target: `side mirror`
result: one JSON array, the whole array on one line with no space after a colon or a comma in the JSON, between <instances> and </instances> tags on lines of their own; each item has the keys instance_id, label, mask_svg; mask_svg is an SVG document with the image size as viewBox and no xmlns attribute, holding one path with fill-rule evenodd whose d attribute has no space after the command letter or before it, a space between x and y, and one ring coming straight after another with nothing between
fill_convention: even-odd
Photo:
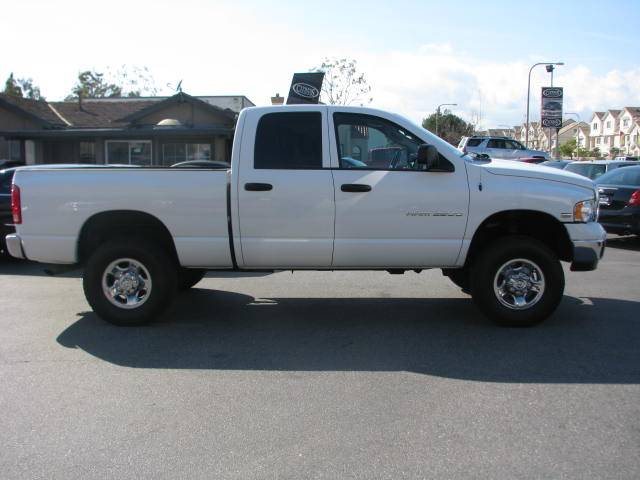
<instances>
[{"instance_id":1,"label":"side mirror","mask_svg":"<svg viewBox=\"0 0 640 480\"><path fill-rule=\"evenodd\" d=\"M437 150L433 145L425 144L421 144L418 149L417 156L417 163L421 165L425 165L427 171L435 168L438 164L439 154Z\"/></svg>"}]
</instances>

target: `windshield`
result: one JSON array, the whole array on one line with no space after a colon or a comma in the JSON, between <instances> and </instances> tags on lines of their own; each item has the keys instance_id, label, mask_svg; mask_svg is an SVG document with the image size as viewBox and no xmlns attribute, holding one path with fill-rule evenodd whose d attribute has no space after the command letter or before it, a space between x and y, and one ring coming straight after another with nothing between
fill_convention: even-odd
<instances>
[{"instance_id":1,"label":"windshield","mask_svg":"<svg viewBox=\"0 0 640 480\"><path fill-rule=\"evenodd\" d=\"M564 170L571 172L576 173L589 178L593 180L603 175L606 171L606 166L602 164L582 163L575 162L577 163L572 163L566 166Z\"/></svg>"}]
</instances>

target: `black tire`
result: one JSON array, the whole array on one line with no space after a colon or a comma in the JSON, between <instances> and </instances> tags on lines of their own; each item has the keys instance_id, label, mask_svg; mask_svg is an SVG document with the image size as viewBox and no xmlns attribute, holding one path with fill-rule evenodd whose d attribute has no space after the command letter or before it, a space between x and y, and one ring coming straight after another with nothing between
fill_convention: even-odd
<instances>
[{"instance_id":1,"label":"black tire","mask_svg":"<svg viewBox=\"0 0 640 480\"><path fill-rule=\"evenodd\" d=\"M191 288L201 281L204 277L207 270L183 268L178 269L177 286L178 291L185 291Z\"/></svg>"},{"instance_id":2,"label":"black tire","mask_svg":"<svg viewBox=\"0 0 640 480\"><path fill-rule=\"evenodd\" d=\"M534 325L544 320L556 309L562 298L564 289L564 273L561 265L555 253L544 244L530 237L518 236L509 236L495 241L475 260L471 270L471 289L473 300L485 315L499 325L508 326L529 326ZM506 306L498 299L499 295L494 290L494 283L499 283L501 277L497 276L502 267L509 262L522 259L528 262L533 262L541 271L544 281L544 288L535 302L533 300L536 296L535 292L530 293L531 306L520 309ZM502 297L505 302L509 303L514 297L509 294ZM514 263L515 266L523 263ZM527 264L528 269L532 264Z\"/></svg>"},{"instance_id":3,"label":"black tire","mask_svg":"<svg viewBox=\"0 0 640 480\"><path fill-rule=\"evenodd\" d=\"M470 293L470 275L467 268L451 269L442 269L443 275L448 277L455 285L462 289L463 293Z\"/></svg>"},{"instance_id":4,"label":"black tire","mask_svg":"<svg viewBox=\"0 0 640 480\"><path fill-rule=\"evenodd\" d=\"M83 279L83 286L86 298L95 313L103 319L113 324L121 326L133 326L146 324L155 320L169 307L176 293L176 265L169 253L154 243L147 240L134 238L135 239L116 239L108 241L98 247L89 259L85 267ZM103 276L108 267L119 259L131 259L140 264L145 268L150 278L152 286L146 299L139 306L127 309L116 305L109 300L108 294L103 289Z\"/></svg>"}]
</instances>

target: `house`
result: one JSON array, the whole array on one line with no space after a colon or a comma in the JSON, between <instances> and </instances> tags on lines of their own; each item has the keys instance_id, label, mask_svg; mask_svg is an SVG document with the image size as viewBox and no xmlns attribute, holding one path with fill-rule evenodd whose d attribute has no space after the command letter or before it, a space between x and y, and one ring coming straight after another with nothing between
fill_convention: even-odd
<instances>
[{"instance_id":1,"label":"house","mask_svg":"<svg viewBox=\"0 0 640 480\"><path fill-rule=\"evenodd\" d=\"M597 148L602 152L604 143L603 135L604 117L606 116L606 112L594 112L590 123L591 129L590 134L590 138L589 149L593 150Z\"/></svg>"},{"instance_id":2,"label":"house","mask_svg":"<svg viewBox=\"0 0 640 480\"><path fill-rule=\"evenodd\" d=\"M640 120L634 120L633 125L628 134L629 140L625 145L625 154L630 155L636 156L640 156Z\"/></svg>"},{"instance_id":3,"label":"house","mask_svg":"<svg viewBox=\"0 0 640 480\"><path fill-rule=\"evenodd\" d=\"M635 127L640 120L640 107L624 107L619 116L619 130L617 133L617 145L621 153L627 154L631 153L632 144L637 145L637 136L634 141L632 133Z\"/></svg>"},{"instance_id":4,"label":"house","mask_svg":"<svg viewBox=\"0 0 640 480\"><path fill-rule=\"evenodd\" d=\"M21 160L27 164L66 163L129 164L167 166L184 160L210 160L229 161L236 118L240 110L254 104L244 96L208 96L196 97L180 92L170 97L158 97L81 99L77 101L49 102L17 98L0 94L0 136L5 139L4 154L7 158ZM4 153L0 149L0 159Z\"/></svg>"},{"instance_id":5,"label":"house","mask_svg":"<svg viewBox=\"0 0 640 480\"><path fill-rule=\"evenodd\" d=\"M579 122L575 130L574 135L574 139L576 140L576 144L577 148L584 149L589 149L589 143L590 125L585 122Z\"/></svg>"}]
</instances>

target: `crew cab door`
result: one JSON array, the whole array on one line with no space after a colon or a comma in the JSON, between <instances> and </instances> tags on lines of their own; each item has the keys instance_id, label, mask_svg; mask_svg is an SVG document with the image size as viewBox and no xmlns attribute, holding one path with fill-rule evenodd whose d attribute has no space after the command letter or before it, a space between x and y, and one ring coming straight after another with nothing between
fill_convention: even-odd
<instances>
[{"instance_id":1,"label":"crew cab door","mask_svg":"<svg viewBox=\"0 0 640 480\"><path fill-rule=\"evenodd\" d=\"M241 250L238 260L239 266L246 268L322 268L331 266L334 230L334 195L328 148L327 110L325 106L276 108L248 111L242 130L239 172L237 179L239 230Z\"/></svg>"},{"instance_id":2,"label":"crew cab door","mask_svg":"<svg viewBox=\"0 0 640 480\"><path fill-rule=\"evenodd\" d=\"M413 133L399 125L392 119L366 114L342 112L336 108L330 117L336 205L335 234L333 266L341 268L368 268L448 266L455 265L461 247L466 225L469 194L465 163L456 154L448 159L440 154L440 166L453 171L427 171L416 162L418 147L426 142Z\"/></svg>"}]
</instances>

